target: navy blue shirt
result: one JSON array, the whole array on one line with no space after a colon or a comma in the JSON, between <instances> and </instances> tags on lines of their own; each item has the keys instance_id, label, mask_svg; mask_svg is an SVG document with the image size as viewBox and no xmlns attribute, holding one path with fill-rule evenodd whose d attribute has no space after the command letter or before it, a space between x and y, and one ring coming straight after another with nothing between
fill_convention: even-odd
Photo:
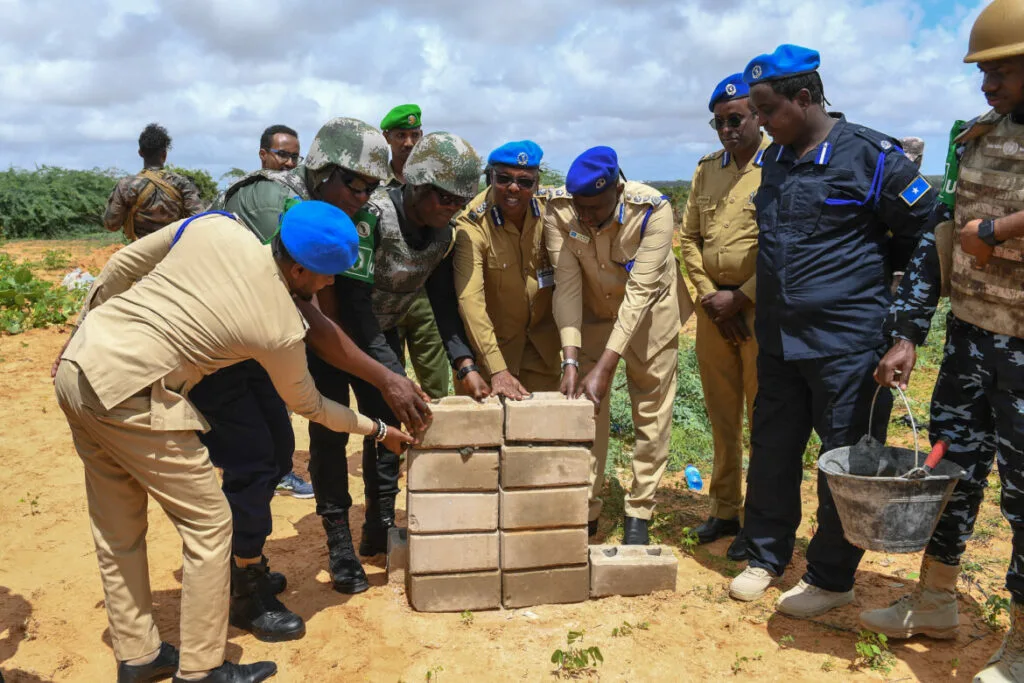
<instances>
[{"instance_id":1,"label":"navy blue shirt","mask_svg":"<svg viewBox=\"0 0 1024 683\"><path fill-rule=\"evenodd\" d=\"M891 301L890 286L892 272L904 270L936 201L936 193L919 174L915 165L901 152L895 139L849 122L839 113L838 118L825 141L798 160L792 148L773 144L765 150L761 184L755 198L759 228L755 328L760 350L790 360L840 355L883 345L883 321Z\"/></svg>"}]
</instances>

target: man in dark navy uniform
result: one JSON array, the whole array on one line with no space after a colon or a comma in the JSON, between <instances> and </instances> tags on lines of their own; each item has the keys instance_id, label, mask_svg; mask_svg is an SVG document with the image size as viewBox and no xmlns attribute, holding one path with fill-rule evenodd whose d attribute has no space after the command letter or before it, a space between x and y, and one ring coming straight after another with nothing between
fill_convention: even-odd
<instances>
[{"instance_id":1,"label":"man in dark navy uniform","mask_svg":"<svg viewBox=\"0 0 1024 683\"><path fill-rule=\"evenodd\" d=\"M743 79L751 86L750 101L773 144L765 151L761 185L755 198L759 227L755 327L760 346L745 518L750 565L730 586L730 596L744 601L759 599L790 562L801 514L802 457L812 429L819 433L823 452L855 443L867 432L874 385L872 374L886 346L881 327L890 302L890 282L894 271L903 271L934 205L935 193L894 139L826 112L817 51L781 44L774 53L758 56L747 65ZM808 618L853 601L854 574L863 551L846 542L826 480L818 473L818 529L807 551L807 570L799 584L781 596L777 609L786 615ZM892 397L885 391L879 398L874 421L876 437L884 439Z\"/></svg>"}]
</instances>

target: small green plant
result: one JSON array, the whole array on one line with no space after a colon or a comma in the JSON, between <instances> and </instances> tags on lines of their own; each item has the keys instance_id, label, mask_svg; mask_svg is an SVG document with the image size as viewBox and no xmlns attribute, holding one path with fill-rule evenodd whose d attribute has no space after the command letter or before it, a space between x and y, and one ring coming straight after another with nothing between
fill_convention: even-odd
<instances>
[{"instance_id":1,"label":"small green plant","mask_svg":"<svg viewBox=\"0 0 1024 683\"><path fill-rule=\"evenodd\" d=\"M1009 614L1010 600L1007 598L996 595L989 595L982 607L982 614L984 622L992 629L997 629L999 626L999 615L1004 612Z\"/></svg>"},{"instance_id":2,"label":"small green plant","mask_svg":"<svg viewBox=\"0 0 1024 683\"><path fill-rule=\"evenodd\" d=\"M603 662L603 656L599 648L595 645L585 649L579 644L586 632L569 630L566 638L567 650L556 649L551 656L551 660L557 667L554 673L560 677L575 678L585 674L594 673L597 666Z\"/></svg>"},{"instance_id":3,"label":"small green plant","mask_svg":"<svg viewBox=\"0 0 1024 683\"><path fill-rule=\"evenodd\" d=\"M960 661L958 657L953 657L950 662L950 666L951 672L955 673L960 665Z\"/></svg>"},{"instance_id":4,"label":"small green plant","mask_svg":"<svg viewBox=\"0 0 1024 683\"><path fill-rule=\"evenodd\" d=\"M810 529L810 532L812 536L816 534L818 525L817 520L816 513L811 513L808 520Z\"/></svg>"},{"instance_id":5,"label":"small green plant","mask_svg":"<svg viewBox=\"0 0 1024 683\"><path fill-rule=\"evenodd\" d=\"M87 292L83 289L68 290L37 278L27 266L15 263L8 254L0 253L0 332L14 335L29 329L67 322L77 313Z\"/></svg>"},{"instance_id":6,"label":"small green plant","mask_svg":"<svg viewBox=\"0 0 1024 683\"><path fill-rule=\"evenodd\" d=\"M820 667L823 672L831 672L835 670L835 662L831 657L827 657Z\"/></svg>"},{"instance_id":7,"label":"small green plant","mask_svg":"<svg viewBox=\"0 0 1024 683\"><path fill-rule=\"evenodd\" d=\"M736 658L732 664L731 669L734 675L737 675L743 671L743 665L749 662L751 660L745 656L740 656L737 652Z\"/></svg>"},{"instance_id":8,"label":"small green plant","mask_svg":"<svg viewBox=\"0 0 1024 683\"><path fill-rule=\"evenodd\" d=\"M791 635L786 635L779 638L778 645L780 649L786 649L792 645L796 639Z\"/></svg>"},{"instance_id":9,"label":"small green plant","mask_svg":"<svg viewBox=\"0 0 1024 683\"><path fill-rule=\"evenodd\" d=\"M462 624L467 627L472 625L474 621L474 615L470 610L466 610L460 613L460 619Z\"/></svg>"},{"instance_id":10,"label":"small green plant","mask_svg":"<svg viewBox=\"0 0 1024 683\"><path fill-rule=\"evenodd\" d=\"M68 268L71 263L71 253L63 250L52 249L45 252L41 264L44 269L49 270L62 270Z\"/></svg>"},{"instance_id":11,"label":"small green plant","mask_svg":"<svg viewBox=\"0 0 1024 683\"><path fill-rule=\"evenodd\" d=\"M616 637L623 637L632 634L634 630L648 630L650 624L646 621L640 622L634 624L624 621L621 626L613 628L611 636Z\"/></svg>"},{"instance_id":12,"label":"small green plant","mask_svg":"<svg viewBox=\"0 0 1024 683\"><path fill-rule=\"evenodd\" d=\"M699 544L699 539L695 530L690 527L684 527L682 530L683 535L680 542L683 551L689 555L693 555L695 550Z\"/></svg>"},{"instance_id":13,"label":"small green plant","mask_svg":"<svg viewBox=\"0 0 1024 683\"><path fill-rule=\"evenodd\" d=\"M858 657L854 665L858 667L866 667L876 672L888 673L895 664L895 657L889 648L887 636L862 629L859 633L859 639L856 643L855 647Z\"/></svg>"},{"instance_id":14,"label":"small green plant","mask_svg":"<svg viewBox=\"0 0 1024 683\"><path fill-rule=\"evenodd\" d=\"M39 494L26 493L25 497L19 500L20 503L27 504L29 505L30 514L34 516L40 514L39 505Z\"/></svg>"},{"instance_id":15,"label":"small green plant","mask_svg":"<svg viewBox=\"0 0 1024 683\"><path fill-rule=\"evenodd\" d=\"M437 665L427 670L425 674L425 681L429 682L432 681L437 681L440 677L440 673L444 671L443 666Z\"/></svg>"}]
</instances>

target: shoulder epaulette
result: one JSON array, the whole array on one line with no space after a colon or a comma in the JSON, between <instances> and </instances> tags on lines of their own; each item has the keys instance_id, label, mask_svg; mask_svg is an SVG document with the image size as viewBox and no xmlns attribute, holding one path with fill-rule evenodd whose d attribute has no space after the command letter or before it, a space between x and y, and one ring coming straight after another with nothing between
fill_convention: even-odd
<instances>
[{"instance_id":1,"label":"shoulder epaulette","mask_svg":"<svg viewBox=\"0 0 1024 683\"><path fill-rule=\"evenodd\" d=\"M572 195L563 186L556 188L543 188L536 193L535 196L550 200L555 200L572 199Z\"/></svg>"},{"instance_id":2,"label":"shoulder epaulette","mask_svg":"<svg viewBox=\"0 0 1024 683\"><path fill-rule=\"evenodd\" d=\"M650 205L656 207L660 206L663 201L667 201L668 198L655 189L644 185L627 187L623 194L623 198L626 203L641 205Z\"/></svg>"},{"instance_id":3,"label":"shoulder epaulette","mask_svg":"<svg viewBox=\"0 0 1024 683\"><path fill-rule=\"evenodd\" d=\"M982 136L995 128L1003 117L994 110L990 111L967 122L962 132L957 137L954 142L958 144L964 143Z\"/></svg>"},{"instance_id":4,"label":"shoulder epaulette","mask_svg":"<svg viewBox=\"0 0 1024 683\"><path fill-rule=\"evenodd\" d=\"M854 134L872 143L877 148L887 152L894 149L900 149L900 141L878 131L862 126L856 126L854 129Z\"/></svg>"},{"instance_id":5,"label":"shoulder epaulette","mask_svg":"<svg viewBox=\"0 0 1024 683\"><path fill-rule=\"evenodd\" d=\"M717 159L722 156L725 151L724 149L720 149L716 151L703 156L699 159L698 164L700 164Z\"/></svg>"}]
</instances>

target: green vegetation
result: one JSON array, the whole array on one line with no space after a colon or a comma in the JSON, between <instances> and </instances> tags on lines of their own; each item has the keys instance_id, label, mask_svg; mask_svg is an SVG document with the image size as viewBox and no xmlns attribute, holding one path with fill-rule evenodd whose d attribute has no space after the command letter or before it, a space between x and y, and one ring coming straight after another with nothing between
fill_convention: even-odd
<instances>
[{"instance_id":1,"label":"green vegetation","mask_svg":"<svg viewBox=\"0 0 1024 683\"><path fill-rule=\"evenodd\" d=\"M562 677L576 678L582 675L596 672L594 668L603 662L603 655L597 646L585 648L577 644L584 638L584 631L569 631L566 638L567 650L557 649L553 652L550 661L558 666L553 674Z\"/></svg>"},{"instance_id":2,"label":"green vegetation","mask_svg":"<svg viewBox=\"0 0 1024 683\"><path fill-rule=\"evenodd\" d=\"M0 173L0 234L6 239L32 237L55 238L101 230L103 214L108 197L116 182L117 173L114 169L85 171L43 166L31 171L11 168Z\"/></svg>"},{"instance_id":3,"label":"green vegetation","mask_svg":"<svg viewBox=\"0 0 1024 683\"><path fill-rule=\"evenodd\" d=\"M207 171L203 169L188 169L171 165L167 165L165 168L170 171L190 178L197 186L201 199L207 203L212 202L217 196L219 192L217 183Z\"/></svg>"},{"instance_id":4,"label":"green vegetation","mask_svg":"<svg viewBox=\"0 0 1024 683\"><path fill-rule=\"evenodd\" d=\"M18 334L27 329L65 323L75 316L80 308L86 293L85 289L68 290L62 287L37 278L28 266L16 263L9 255L0 252L0 331L10 334Z\"/></svg>"},{"instance_id":5,"label":"green vegetation","mask_svg":"<svg viewBox=\"0 0 1024 683\"><path fill-rule=\"evenodd\" d=\"M611 635L614 637L624 637L632 634L636 630L648 630L650 624L646 621L640 622L634 624L624 621L621 626L613 628Z\"/></svg>"},{"instance_id":6,"label":"green vegetation","mask_svg":"<svg viewBox=\"0 0 1024 683\"><path fill-rule=\"evenodd\" d=\"M856 643L855 648L858 656L854 665L859 668L865 667L877 672L888 673L893 667L895 663L895 657L889 648L886 635L863 630L859 634L859 639Z\"/></svg>"}]
</instances>

